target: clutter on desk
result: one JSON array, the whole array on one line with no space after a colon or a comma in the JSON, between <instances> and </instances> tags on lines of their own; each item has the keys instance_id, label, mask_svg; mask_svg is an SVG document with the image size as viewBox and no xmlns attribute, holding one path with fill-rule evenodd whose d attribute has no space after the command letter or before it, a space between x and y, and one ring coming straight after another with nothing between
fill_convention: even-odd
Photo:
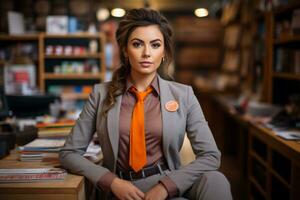
<instances>
[{"instance_id":1,"label":"clutter on desk","mask_svg":"<svg viewBox=\"0 0 300 200\"><path fill-rule=\"evenodd\" d=\"M36 138L37 134L37 130L35 126L23 124L22 123L22 126L17 125L21 122L19 122L14 119L15 120L9 120L1 121L0 124L0 158L2 158L9 154L10 150L14 149L16 144L17 145L22 145L27 143L31 141Z\"/></svg>"},{"instance_id":2,"label":"clutter on desk","mask_svg":"<svg viewBox=\"0 0 300 200\"><path fill-rule=\"evenodd\" d=\"M290 140L296 140L300 141L300 130L283 130L281 131L274 131L276 135L283 138L283 139Z\"/></svg>"},{"instance_id":3,"label":"clutter on desk","mask_svg":"<svg viewBox=\"0 0 300 200\"><path fill-rule=\"evenodd\" d=\"M98 143L97 145L95 141L94 143L94 140L92 140L89 145L84 156L85 157L91 161L95 163L99 163L102 159L103 157L101 148Z\"/></svg>"}]
</instances>

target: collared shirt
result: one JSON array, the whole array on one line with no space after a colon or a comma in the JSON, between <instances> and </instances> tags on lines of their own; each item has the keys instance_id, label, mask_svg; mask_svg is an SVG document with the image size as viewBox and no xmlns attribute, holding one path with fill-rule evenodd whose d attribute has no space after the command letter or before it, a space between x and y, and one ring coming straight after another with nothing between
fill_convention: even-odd
<instances>
[{"instance_id":1,"label":"collared shirt","mask_svg":"<svg viewBox=\"0 0 300 200\"><path fill-rule=\"evenodd\" d=\"M147 156L147 163L145 167L151 166L160 161L164 161L164 158L162 146L162 118L161 114L160 93L158 82L158 75L153 80L150 85L154 90L146 97L144 101L145 123L145 133ZM134 85L127 79L126 85L126 89L122 97L120 112L119 131L119 147L117 164L119 168L125 171L128 170L132 170L129 164L129 143L131 120L132 113L136 102L136 98L134 94L128 90ZM159 180L165 187L168 192L169 197L173 197L178 194L178 190L176 184L167 176ZM106 191L109 191L113 179L117 177L114 173L109 172L101 177L98 183L99 187Z\"/></svg>"},{"instance_id":2,"label":"collared shirt","mask_svg":"<svg viewBox=\"0 0 300 200\"><path fill-rule=\"evenodd\" d=\"M163 161L162 138L162 123L160 102L158 82L157 77L155 77L150 85L154 90L145 98L144 103L145 135L147 156L147 163L145 167L153 165L159 161ZM132 83L127 79L126 89L122 97L120 112L119 131L119 146L118 159L117 161L118 167L124 171L132 170L129 164L130 134L131 123L131 119L134 107L136 103L136 98L135 94L130 91L130 87L134 87Z\"/></svg>"}]
</instances>

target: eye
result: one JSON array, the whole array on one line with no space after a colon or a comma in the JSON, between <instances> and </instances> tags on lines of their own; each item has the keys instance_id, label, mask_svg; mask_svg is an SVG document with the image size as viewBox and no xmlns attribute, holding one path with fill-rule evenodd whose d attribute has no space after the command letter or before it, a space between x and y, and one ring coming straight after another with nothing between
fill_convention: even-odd
<instances>
[{"instance_id":1,"label":"eye","mask_svg":"<svg viewBox=\"0 0 300 200\"><path fill-rule=\"evenodd\" d=\"M156 49L160 47L162 45L159 43L153 43L151 44L152 48Z\"/></svg>"},{"instance_id":2,"label":"eye","mask_svg":"<svg viewBox=\"0 0 300 200\"><path fill-rule=\"evenodd\" d=\"M133 47L138 48L142 46L142 43L140 42L134 42L132 43Z\"/></svg>"}]
</instances>

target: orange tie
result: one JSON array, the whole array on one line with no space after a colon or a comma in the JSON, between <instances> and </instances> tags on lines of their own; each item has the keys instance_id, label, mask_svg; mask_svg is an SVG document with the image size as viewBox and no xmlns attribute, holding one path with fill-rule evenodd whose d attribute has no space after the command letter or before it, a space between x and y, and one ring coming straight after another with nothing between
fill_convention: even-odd
<instances>
[{"instance_id":1,"label":"orange tie","mask_svg":"<svg viewBox=\"0 0 300 200\"><path fill-rule=\"evenodd\" d=\"M136 95L137 101L133 110L132 119L131 118L130 140L130 149L129 164L135 172L139 171L140 170L144 167L147 161L146 148L145 136L144 117L144 100L147 95L152 92L152 87L148 87L145 92L140 92L136 90L137 89L133 87L132 86L131 91Z\"/></svg>"}]
</instances>

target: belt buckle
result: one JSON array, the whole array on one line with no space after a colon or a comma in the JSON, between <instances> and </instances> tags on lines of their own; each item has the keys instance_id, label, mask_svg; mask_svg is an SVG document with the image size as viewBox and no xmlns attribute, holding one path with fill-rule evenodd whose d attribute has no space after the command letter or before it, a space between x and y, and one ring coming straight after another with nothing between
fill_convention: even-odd
<instances>
[{"instance_id":1,"label":"belt buckle","mask_svg":"<svg viewBox=\"0 0 300 200\"><path fill-rule=\"evenodd\" d=\"M131 181L135 180L132 176L132 172L134 171L129 171L129 177Z\"/></svg>"},{"instance_id":2,"label":"belt buckle","mask_svg":"<svg viewBox=\"0 0 300 200\"><path fill-rule=\"evenodd\" d=\"M146 178L146 175L144 169L141 170L142 174L142 178Z\"/></svg>"},{"instance_id":3,"label":"belt buckle","mask_svg":"<svg viewBox=\"0 0 300 200\"><path fill-rule=\"evenodd\" d=\"M165 173L163 171L160 163L157 163L157 166L159 171L161 175Z\"/></svg>"},{"instance_id":4,"label":"belt buckle","mask_svg":"<svg viewBox=\"0 0 300 200\"><path fill-rule=\"evenodd\" d=\"M123 174L121 170L120 169L118 173L120 178L123 179Z\"/></svg>"}]
</instances>

